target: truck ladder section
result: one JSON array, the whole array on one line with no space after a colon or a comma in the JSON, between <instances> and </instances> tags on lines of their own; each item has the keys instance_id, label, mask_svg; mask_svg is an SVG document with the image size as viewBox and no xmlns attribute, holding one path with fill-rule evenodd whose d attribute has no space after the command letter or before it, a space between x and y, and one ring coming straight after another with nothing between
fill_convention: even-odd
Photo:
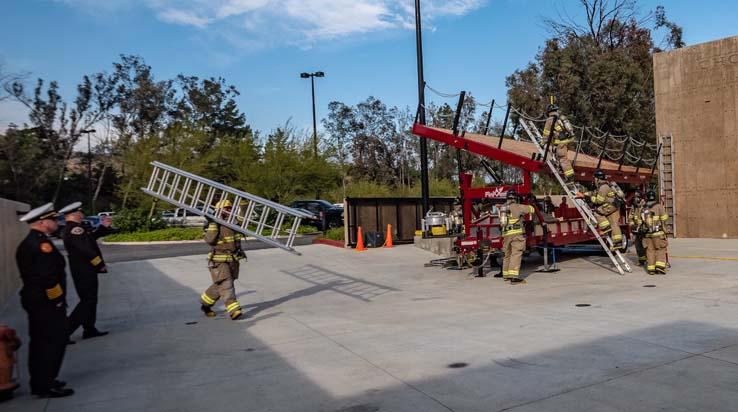
<instances>
[{"instance_id":1,"label":"truck ladder section","mask_svg":"<svg viewBox=\"0 0 738 412\"><path fill-rule=\"evenodd\" d=\"M310 216L308 214L262 198L158 162L151 162L154 167L147 187L140 189L145 193L187 211L207 218L219 224L278 248L300 255L292 246L298 231L302 219ZM229 200L233 204L231 214L224 216L222 209L214 210L214 205L221 200ZM271 230L271 234L266 234L267 229ZM281 229L286 224L288 229Z\"/></svg>"},{"instance_id":2,"label":"truck ladder section","mask_svg":"<svg viewBox=\"0 0 738 412\"><path fill-rule=\"evenodd\" d=\"M659 159L659 181L660 195L667 213L669 217L666 223L666 231L668 236L676 237L676 222L675 217L676 211L674 193L674 167L673 160L674 150L672 142L672 134L660 136L661 149Z\"/></svg>"},{"instance_id":3,"label":"truck ladder section","mask_svg":"<svg viewBox=\"0 0 738 412\"><path fill-rule=\"evenodd\" d=\"M595 227L597 221L592 211L584 200L576 197L575 191L576 185L570 188L560 174L557 166L553 161L554 156L547 156L546 163L553 174L564 190L566 194L573 203L589 228L615 266L620 275L625 275L624 271L632 272L630 266L617 248L614 248L614 255L611 249L613 242L608 236L606 242ZM520 119L520 123L523 128L543 158L545 155L544 150L541 144L543 140L535 124L524 119Z\"/></svg>"}]
</instances>

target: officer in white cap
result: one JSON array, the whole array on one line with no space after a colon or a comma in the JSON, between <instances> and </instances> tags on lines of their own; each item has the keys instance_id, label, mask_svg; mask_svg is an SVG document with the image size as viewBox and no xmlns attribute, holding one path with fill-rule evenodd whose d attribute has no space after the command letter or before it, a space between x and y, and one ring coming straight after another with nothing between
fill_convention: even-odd
<instances>
[{"instance_id":1,"label":"officer in white cap","mask_svg":"<svg viewBox=\"0 0 738 412\"><path fill-rule=\"evenodd\" d=\"M110 225L110 218L103 219L100 226L90 233L82 225L84 215L81 209L82 203L78 201L63 207L59 212L64 214L66 225L62 237L68 254L72 278L80 301L70 314L68 332L70 336L81 326L83 327L83 339L87 339L107 335L108 332L99 331L96 327L96 312L98 300L98 273L107 273L107 268L96 240L106 234Z\"/></svg>"},{"instance_id":2,"label":"officer in white cap","mask_svg":"<svg viewBox=\"0 0 738 412\"><path fill-rule=\"evenodd\" d=\"M28 314L30 342L29 347L29 368L31 393L42 397L53 398L71 396L75 391L65 387L66 383L57 379L64 356L67 343L66 320L65 259L48 237L57 230L57 214L52 203L48 203L25 214L20 220L29 224L30 232L17 248L16 259L23 283L23 287L20 293L22 306Z\"/></svg>"}]
</instances>

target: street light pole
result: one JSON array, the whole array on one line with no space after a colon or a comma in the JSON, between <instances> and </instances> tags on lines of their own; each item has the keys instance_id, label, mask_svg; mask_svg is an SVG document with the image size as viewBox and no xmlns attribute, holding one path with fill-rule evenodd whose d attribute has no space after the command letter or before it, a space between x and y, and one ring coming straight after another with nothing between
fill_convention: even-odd
<instances>
[{"instance_id":1,"label":"street light pole","mask_svg":"<svg viewBox=\"0 0 738 412\"><path fill-rule=\"evenodd\" d=\"M94 210L92 196L92 183L91 164L92 162L91 151L90 134L97 131L94 129L81 130L79 134L87 134L88 151L87 155L88 165L87 163L88 187L88 200L89 210L90 214L94 213Z\"/></svg>"},{"instance_id":2,"label":"street light pole","mask_svg":"<svg viewBox=\"0 0 738 412\"><path fill-rule=\"evenodd\" d=\"M415 7L416 33L416 46L417 60L419 111L418 121L422 125L426 125L425 112L425 106L424 93L425 85L423 67L422 36L421 19L420 4L420 0L415 0ZM427 143L425 137L419 137L420 143L421 190L422 204L422 209L423 217L429 210L429 185L428 166Z\"/></svg>"},{"instance_id":3,"label":"street light pole","mask_svg":"<svg viewBox=\"0 0 738 412\"><path fill-rule=\"evenodd\" d=\"M313 143L314 155L316 159L318 156L317 129L316 115L315 96L314 77L324 77L325 73L321 71L319 71L312 73L308 73L304 72L300 74L300 78L311 78L312 105L313 125L314 132L313 139Z\"/></svg>"}]
</instances>

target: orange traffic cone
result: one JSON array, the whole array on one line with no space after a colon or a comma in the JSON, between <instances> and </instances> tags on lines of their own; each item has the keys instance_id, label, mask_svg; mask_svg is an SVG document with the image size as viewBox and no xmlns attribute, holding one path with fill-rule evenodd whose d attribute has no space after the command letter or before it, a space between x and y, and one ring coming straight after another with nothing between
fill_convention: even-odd
<instances>
[{"instance_id":1,"label":"orange traffic cone","mask_svg":"<svg viewBox=\"0 0 738 412\"><path fill-rule=\"evenodd\" d=\"M359 225L358 229L357 238L358 238L357 243L355 250L356 251L366 251L367 249L364 244L363 236L361 227Z\"/></svg>"},{"instance_id":2,"label":"orange traffic cone","mask_svg":"<svg viewBox=\"0 0 738 412\"><path fill-rule=\"evenodd\" d=\"M393 248L392 237L391 225L389 223L387 226L387 232L386 239L385 243L383 247L386 248Z\"/></svg>"}]
</instances>

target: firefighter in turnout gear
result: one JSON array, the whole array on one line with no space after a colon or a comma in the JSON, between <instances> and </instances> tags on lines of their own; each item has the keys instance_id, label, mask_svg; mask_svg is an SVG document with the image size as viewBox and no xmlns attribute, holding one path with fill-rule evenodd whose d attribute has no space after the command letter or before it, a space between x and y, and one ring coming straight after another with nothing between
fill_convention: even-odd
<instances>
[{"instance_id":1,"label":"firefighter in turnout gear","mask_svg":"<svg viewBox=\"0 0 738 412\"><path fill-rule=\"evenodd\" d=\"M201 310L209 317L215 317L215 312L211 309L218 299L223 299L228 315L234 320L238 319L242 314L240 305L236 299L234 284L239 275L239 261L246 258L241 246L241 241L244 236L227 227L209 220L205 229L204 240L213 247L208 255L208 265L213 283L201 296ZM233 206L229 200L221 200L215 205L216 215L220 212L223 219L228 219Z\"/></svg>"},{"instance_id":2,"label":"firefighter in turnout gear","mask_svg":"<svg viewBox=\"0 0 738 412\"><path fill-rule=\"evenodd\" d=\"M578 197L585 197L594 207L593 209L601 235L610 235L613 244L612 247L613 250L622 246L623 240L623 236L619 225L621 200L616 191L610 186L606 180L606 176L603 170L597 169L594 173L594 179L596 190L582 194L578 193Z\"/></svg>"},{"instance_id":3,"label":"firefighter in turnout gear","mask_svg":"<svg viewBox=\"0 0 738 412\"><path fill-rule=\"evenodd\" d=\"M644 266L647 260L646 251L643 242L645 236L646 230L642 217L642 212L645 200L641 191L640 190L636 190L632 199L628 218L631 231L634 235L634 241L638 259L636 264L639 266Z\"/></svg>"},{"instance_id":4,"label":"firefighter in turnout gear","mask_svg":"<svg viewBox=\"0 0 738 412\"><path fill-rule=\"evenodd\" d=\"M507 193L507 202L499 208L499 215L500 223L503 239L503 251L504 255L502 273L504 280L510 281L512 286L525 283L525 280L519 278L519 272L523 253L526 247L526 242L524 224L524 217L534 212L533 207L529 205L519 204L516 190L511 189Z\"/></svg>"},{"instance_id":5,"label":"firefighter in turnout gear","mask_svg":"<svg viewBox=\"0 0 738 412\"><path fill-rule=\"evenodd\" d=\"M462 203L460 199L456 198L453 204L453 209L450 214L451 221L452 225L452 233L459 234L464 233L464 223L463 216Z\"/></svg>"},{"instance_id":6,"label":"firefighter in turnout gear","mask_svg":"<svg viewBox=\"0 0 738 412\"><path fill-rule=\"evenodd\" d=\"M78 327L83 326L83 339L87 339L107 335L109 333L100 331L95 326L96 320L98 297L98 273L107 273L107 268L96 240L109 233L110 217L103 219L100 226L89 234L82 225L84 215L81 210L82 202L75 202L61 209L58 213L63 213L66 221L62 238L69 257L70 269L76 290L80 300L69 316L68 335L72 335Z\"/></svg>"},{"instance_id":7,"label":"firefighter in turnout gear","mask_svg":"<svg viewBox=\"0 0 738 412\"><path fill-rule=\"evenodd\" d=\"M642 211L642 219L647 230L644 239L644 244L647 256L647 270L650 275L659 274L666 274L666 255L668 243L666 237L665 226L668 219L667 213L663 205L658 202L654 191L648 191L646 195L646 202Z\"/></svg>"},{"instance_id":8,"label":"firefighter in turnout gear","mask_svg":"<svg viewBox=\"0 0 738 412\"><path fill-rule=\"evenodd\" d=\"M545 123L543 131L543 137L550 140L550 146L552 151L555 155L564 178L568 181L572 181L575 173L571 163L568 158L569 144L574 141L574 131L572 125L564 115L560 115L558 111L558 106L554 104L552 99L546 110L548 118ZM549 144L546 140L542 145Z\"/></svg>"},{"instance_id":9,"label":"firefighter in turnout gear","mask_svg":"<svg viewBox=\"0 0 738 412\"><path fill-rule=\"evenodd\" d=\"M16 260L23 284L20 294L22 307L27 312L30 338L28 363L30 378L31 393L43 397L51 398L71 396L75 391L65 387L65 382L57 380L63 360L67 343L66 318L66 263L63 256L48 237L57 230L56 214L52 202L26 213L19 221L29 223L30 232L17 248Z\"/></svg>"}]
</instances>

